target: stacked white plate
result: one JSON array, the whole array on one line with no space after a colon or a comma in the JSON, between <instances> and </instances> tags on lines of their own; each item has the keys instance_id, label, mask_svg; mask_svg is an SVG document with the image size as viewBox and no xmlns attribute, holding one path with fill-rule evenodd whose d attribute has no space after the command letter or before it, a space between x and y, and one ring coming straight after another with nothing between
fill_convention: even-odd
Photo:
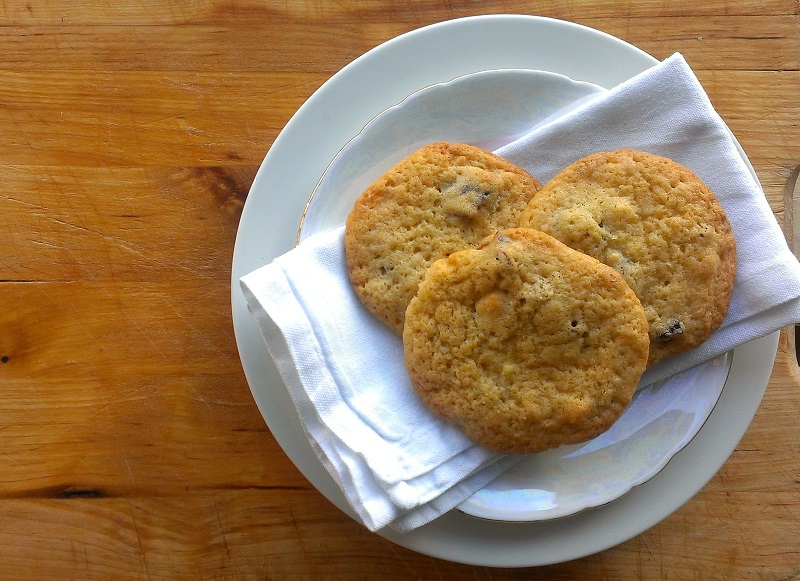
<instances>
[{"instance_id":1,"label":"stacked white plate","mask_svg":"<svg viewBox=\"0 0 800 581\"><path fill-rule=\"evenodd\" d=\"M414 31L377 47L338 72L301 107L275 141L258 172L244 209L234 251L232 294L234 326L243 366L256 402L268 426L289 457L318 490L348 514L347 502L310 447L286 390L239 290L238 278L284 253L305 236L343 223L355 199L368 184L403 157L423 144L441 140L472 143L492 150L552 117L654 65L655 59L619 39L579 25L539 17L500 15L453 20ZM531 456L459 507L428 525L402 536L387 530L380 534L407 548L448 560L490 566L534 566L566 561L606 549L646 530L688 501L718 471L744 434L763 396L777 349L778 332L743 346L721 358L659 384L639 390L633 402L613 428L593 441Z\"/></svg>"}]
</instances>

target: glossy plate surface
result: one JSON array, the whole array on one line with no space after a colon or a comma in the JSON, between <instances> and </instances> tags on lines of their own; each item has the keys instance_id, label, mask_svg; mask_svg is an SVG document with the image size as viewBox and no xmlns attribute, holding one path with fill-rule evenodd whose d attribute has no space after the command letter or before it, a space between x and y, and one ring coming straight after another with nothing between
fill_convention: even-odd
<instances>
[{"instance_id":1,"label":"glossy plate surface","mask_svg":"<svg viewBox=\"0 0 800 581\"><path fill-rule=\"evenodd\" d=\"M297 241L297 227L311 194L323 173L342 147L376 115L423 88L475 72L498 69L530 69L550 71L609 89L657 62L646 53L612 36L572 23L532 16L494 15L448 21L413 31L373 49L337 73L304 103L271 146L254 181L240 221L232 269L232 305L234 329L242 363L253 396L273 435L296 466L322 494L347 514L352 514L343 496L310 447L286 389L269 356L239 288L239 278L292 248ZM486 521L455 510L404 536L387 529L379 534L411 550L454 561L489 566L514 567L543 565L571 560L612 547L650 528L685 503L712 478L735 448L755 414L767 384L777 350L778 332L735 349L729 375L716 406L694 439L655 476L609 504L568 517L533 523Z\"/></svg>"}]
</instances>

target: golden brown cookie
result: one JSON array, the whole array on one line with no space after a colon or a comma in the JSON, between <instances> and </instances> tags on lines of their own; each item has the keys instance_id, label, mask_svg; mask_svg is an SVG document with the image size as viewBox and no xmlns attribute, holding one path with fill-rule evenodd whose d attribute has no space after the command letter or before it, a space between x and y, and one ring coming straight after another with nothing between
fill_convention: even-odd
<instances>
[{"instance_id":1,"label":"golden brown cookie","mask_svg":"<svg viewBox=\"0 0 800 581\"><path fill-rule=\"evenodd\" d=\"M466 144L436 143L422 148L400 162L370 186L356 202L346 222L345 247L349 274L357 295L369 310L398 334L402 334L405 310L430 264L454 251L477 245L484 237L501 228L516 226L520 214L540 184L523 170L487 151Z\"/></svg>"},{"instance_id":2,"label":"golden brown cookie","mask_svg":"<svg viewBox=\"0 0 800 581\"><path fill-rule=\"evenodd\" d=\"M565 168L536 194L521 217L520 226L536 228L553 236L571 247L594 257L619 271L640 299L648 316L651 338L650 365L667 356L683 353L702 343L721 325L729 306L736 270L735 240L723 208L703 181L686 167L666 158L631 150L619 150L590 155Z\"/></svg>"},{"instance_id":3,"label":"golden brown cookie","mask_svg":"<svg viewBox=\"0 0 800 581\"><path fill-rule=\"evenodd\" d=\"M472 440L500 453L529 453L590 439L608 429L627 407L648 359L648 324L641 304L618 272L536 230L517 228L497 232L476 249L462 250L432 264L408 308L403 336L406 363L415 391L435 413L459 426Z\"/></svg>"}]
</instances>

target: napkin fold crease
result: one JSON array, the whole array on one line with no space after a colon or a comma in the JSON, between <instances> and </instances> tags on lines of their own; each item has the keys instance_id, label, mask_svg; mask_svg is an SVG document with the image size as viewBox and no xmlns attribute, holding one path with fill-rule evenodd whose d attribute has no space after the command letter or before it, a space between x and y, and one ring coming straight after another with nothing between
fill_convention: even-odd
<instances>
[{"instance_id":1,"label":"napkin fold crease","mask_svg":"<svg viewBox=\"0 0 800 581\"><path fill-rule=\"evenodd\" d=\"M403 533L422 525L454 508L522 458L495 454L469 441L458 429L434 416L416 397L404 366L402 340L368 313L352 290L346 270L343 243L343 227L311 236L293 250L243 277L239 283L292 399L313 449L344 493L357 518L372 531L388 526ZM770 206L740 153L736 142L683 57L677 54L495 152L525 169L544 183L576 159L595 152L628 147L668 157L692 169L712 188L725 209L737 240L738 270L731 305L723 325L706 343L689 353L660 362L646 371L640 385L658 381L729 351L736 346L800 321L800 265L790 252Z\"/></svg>"}]
</instances>

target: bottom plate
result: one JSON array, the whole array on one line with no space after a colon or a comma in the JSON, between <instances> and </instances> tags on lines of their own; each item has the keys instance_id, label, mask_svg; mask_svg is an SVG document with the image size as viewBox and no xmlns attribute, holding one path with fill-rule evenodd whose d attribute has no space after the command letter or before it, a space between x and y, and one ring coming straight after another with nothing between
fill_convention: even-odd
<instances>
[{"instance_id":1,"label":"bottom plate","mask_svg":"<svg viewBox=\"0 0 800 581\"><path fill-rule=\"evenodd\" d=\"M648 54L612 36L576 24L540 17L512 15L492 15L453 20L416 30L377 47L338 72L302 106L273 143L258 172L242 212L233 255L231 297L234 330L243 368L255 401L273 436L294 464L318 491L346 514L353 515L341 491L312 451L288 393L272 361L238 284L240 278L295 246L297 225L312 189L337 151L374 116L420 88L480 70L518 68L547 70L610 88L656 63ZM563 518L533 523L489 522L455 510L405 535L387 529L379 532L383 538L414 551L452 561L493 567L529 567L568 561L610 548L646 531L690 500L715 474L737 446L757 410L771 373L779 338L778 332L735 348L729 375L715 409L693 440L655 476L608 505Z\"/></svg>"}]
</instances>

